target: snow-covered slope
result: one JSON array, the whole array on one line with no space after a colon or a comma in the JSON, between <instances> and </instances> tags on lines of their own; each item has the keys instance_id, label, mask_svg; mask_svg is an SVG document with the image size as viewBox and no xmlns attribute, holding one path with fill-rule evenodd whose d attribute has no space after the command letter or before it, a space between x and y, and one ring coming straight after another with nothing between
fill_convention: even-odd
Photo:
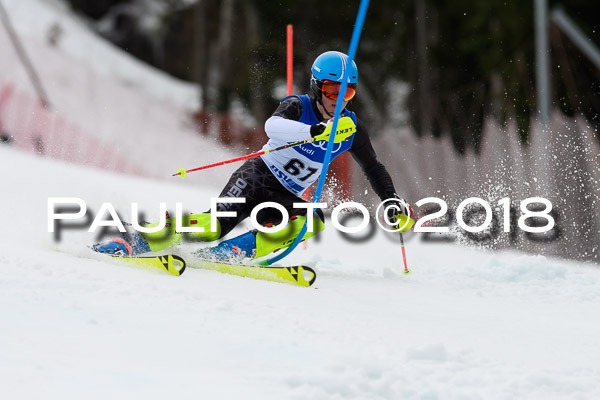
<instances>
[{"instance_id":1,"label":"snow-covered slope","mask_svg":"<svg viewBox=\"0 0 600 400\"><path fill-rule=\"evenodd\" d=\"M0 30L0 48L3 52L0 67L0 130L2 134L10 136L15 145L33 152L42 152L55 158L66 159L82 164L160 178L169 177L181 167L189 168L233 157L232 150L212 139L198 133L190 114L198 109L198 89L195 85L179 81L162 72L145 65L90 31L60 0L10 0L3 2L22 43L38 74L49 99L51 108L45 111L36 102L37 97L30 80L4 29ZM47 38L53 29L61 32L53 45ZM198 174L190 178L201 184L209 184Z\"/></svg>"},{"instance_id":2,"label":"snow-covered slope","mask_svg":"<svg viewBox=\"0 0 600 400\"><path fill-rule=\"evenodd\" d=\"M169 185L72 166L0 146L2 224L0 230L0 387L4 397L14 399L138 398L219 399L516 399L592 399L600 397L600 355L599 346L600 272L597 267L512 252L485 253L449 245L432 245L407 236L407 255L414 274L407 276L399 274L402 267L398 243L379 233L362 245L344 241L331 225L320 240L312 240L307 249L297 249L285 262L311 264L319 273L316 284L309 289L236 277L204 270L188 270L180 277L105 262L86 248L96 238L82 230L67 230L58 244L47 231L47 197L82 197L93 212L104 202L112 202L127 219L131 202L136 201L155 218L160 200L172 205L179 200L192 211L207 209L210 196L216 196L227 174L214 172L215 187L197 187L178 180Z\"/></svg>"},{"instance_id":3,"label":"snow-covered slope","mask_svg":"<svg viewBox=\"0 0 600 400\"><path fill-rule=\"evenodd\" d=\"M600 271L594 266L507 251L486 253L456 246L425 243L419 237L406 235L407 255L414 274L404 277L398 239L380 233L361 243L346 242L329 222L327 231L290 255L284 262L309 264L319 272L316 284L308 289L189 269L180 278L108 262L86 247L100 239L83 228L64 230L60 242L47 232L48 197L79 197L87 203L90 213L97 212L104 201L113 203L124 219L129 220L131 203L136 201L151 221L157 218L159 202L166 202L171 211L178 201L189 211L206 211L211 196L216 196L236 164L194 174L184 180L157 181L113 174L20 152L13 146L0 145L0 334L0 392L5 399L177 398L182 399L429 399L600 398L600 364L598 311L600 304ZM31 57L39 67L54 106L52 112L83 130L82 136L96 139L145 168L150 175L168 177L177 167L198 165L227 158L228 151L197 135L185 122L185 111L195 104L195 89L151 70L99 40L57 0L4 0ZM3 32L0 41L6 56L0 64L1 80L32 95L30 85ZM48 31L59 25L63 33L54 47L47 43ZM175 251L187 254L203 244L186 244ZM12 113L3 128L20 119Z\"/></svg>"},{"instance_id":4,"label":"snow-covered slope","mask_svg":"<svg viewBox=\"0 0 600 400\"><path fill-rule=\"evenodd\" d=\"M59 0L4 0L3 2L18 33L28 40L48 44L51 36L56 37L56 49L75 63L88 66L97 74L119 80L138 89L153 98L174 104L187 110L197 110L199 97L195 85L180 81L138 60L126 52L122 51L92 32L86 24L73 12L65 1ZM43 67L43 62L36 67ZM35 53L29 50L30 56Z\"/></svg>"}]
</instances>

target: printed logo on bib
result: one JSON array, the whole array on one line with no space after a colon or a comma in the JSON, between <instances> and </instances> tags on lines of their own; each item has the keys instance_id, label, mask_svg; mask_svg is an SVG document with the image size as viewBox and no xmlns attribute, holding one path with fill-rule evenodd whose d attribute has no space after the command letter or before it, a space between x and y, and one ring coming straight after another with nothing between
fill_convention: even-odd
<instances>
[{"instance_id":1,"label":"printed logo on bib","mask_svg":"<svg viewBox=\"0 0 600 400\"><path fill-rule=\"evenodd\" d=\"M327 141L321 141L317 142L309 143L313 146L321 149L326 151L328 143ZM334 143L334 147L333 148L332 153L334 153L338 152L341 148L343 143L339 142L341 143Z\"/></svg>"},{"instance_id":2,"label":"printed logo on bib","mask_svg":"<svg viewBox=\"0 0 600 400\"><path fill-rule=\"evenodd\" d=\"M304 190L305 188L297 183L290 177L284 172L280 170L274 165L270 165L269 167L274 174L282 184L288 188L294 193L296 194Z\"/></svg>"},{"instance_id":3,"label":"printed logo on bib","mask_svg":"<svg viewBox=\"0 0 600 400\"><path fill-rule=\"evenodd\" d=\"M290 148L294 151L301 154L309 159L314 162L322 163L325 156L326 151L328 142L324 141L319 141L321 142L309 143L305 145ZM342 153L350 148L352 144L352 140L348 140L340 143L334 143L332 151L332 160Z\"/></svg>"}]
</instances>

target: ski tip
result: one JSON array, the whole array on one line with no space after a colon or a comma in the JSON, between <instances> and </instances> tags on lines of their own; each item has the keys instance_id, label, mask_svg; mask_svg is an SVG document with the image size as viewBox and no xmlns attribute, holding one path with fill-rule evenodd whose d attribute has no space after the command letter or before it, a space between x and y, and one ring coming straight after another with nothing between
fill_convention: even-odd
<instances>
[{"instance_id":1,"label":"ski tip","mask_svg":"<svg viewBox=\"0 0 600 400\"><path fill-rule=\"evenodd\" d=\"M302 272L303 277L305 282L306 282L308 287L312 286L316 279L316 272L311 268L306 266L302 266L303 271Z\"/></svg>"}]
</instances>

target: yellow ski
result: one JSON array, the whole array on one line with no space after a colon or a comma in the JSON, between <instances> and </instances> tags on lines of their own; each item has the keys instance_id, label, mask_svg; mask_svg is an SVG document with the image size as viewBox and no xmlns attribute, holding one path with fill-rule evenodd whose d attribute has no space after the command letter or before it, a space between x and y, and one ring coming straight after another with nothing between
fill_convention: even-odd
<instances>
[{"instance_id":1,"label":"yellow ski","mask_svg":"<svg viewBox=\"0 0 600 400\"><path fill-rule=\"evenodd\" d=\"M186 270L186 263L183 258L175 255L163 255L165 256L129 257L124 257L114 256L113 259L136 265L145 268L162 270L176 276L180 276Z\"/></svg>"},{"instance_id":2,"label":"yellow ski","mask_svg":"<svg viewBox=\"0 0 600 400\"><path fill-rule=\"evenodd\" d=\"M304 287L308 287L312 285L316 279L316 273L312 268L305 266L282 267L236 264L197 259L189 263L189 268L195 268L213 270L233 275L269 281L292 284Z\"/></svg>"},{"instance_id":3,"label":"yellow ski","mask_svg":"<svg viewBox=\"0 0 600 400\"><path fill-rule=\"evenodd\" d=\"M198 259L188 264L183 258L176 255L164 255L162 256L154 256L124 257L114 256L113 259L117 260L145 268L164 271L176 276L180 276L185 271L186 267L201 269L213 270L233 275L255 279L291 284L304 287L309 287L316 281L316 273L312 268L305 266L294 266L288 267L266 266L237 264Z\"/></svg>"}]
</instances>

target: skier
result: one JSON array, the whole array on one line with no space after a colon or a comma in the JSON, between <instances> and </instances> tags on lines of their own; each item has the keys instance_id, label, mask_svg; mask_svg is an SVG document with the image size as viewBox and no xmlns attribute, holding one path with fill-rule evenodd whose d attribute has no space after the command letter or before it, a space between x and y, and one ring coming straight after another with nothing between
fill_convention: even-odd
<instances>
[{"instance_id":1,"label":"skier","mask_svg":"<svg viewBox=\"0 0 600 400\"><path fill-rule=\"evenodd\" d=\"M190 240L213 241L223 237L250 215L254 207L266 201L279 203L287 210L290 216L287 227L275 233L270 233L254 230L222 242L217 246L203 249L197 252L198 257L221 260L249 258L254 259L267 255L276 250L288 247L299 233L307 218L307 208L294 208L292 203L306 203L299 197L320 175L342 79L345 73L349 83L344 98L342 111L335 134L332 161L345 151L349 151L360 166L377 195L383 200L391 199L395 206L389 209L388 220L399 223L400 231L409 230L414 223L412 208L397 195L390 175L384 166L377 159L365 125L354 113L346 108L348 102L354 97L358 81L358 70L354 61L348 64L348 56L338 51L328 51L318 56L312 64L311 94L289 96L283 99L273 114L265 123L265 130L269 140L262 149L272 149L287 143L315 138L314 142L267 154L247 160L230 178L219 197L232 199L232 203L217 203L218 212L236 211L236 217L218 217L215 232L210 231L211 216L209 212L183 216L181 223L183 227L204 227L204 233L188 233ZM134 232L103 244L91 247L98 252L130 256L163 250L180 242L182 234L174 231L175 218L169 218L164 230L154 233L142 233ZM272 208L263 208L256 216L258 222L264 226L279 225L282 221L281 211ZM324 215L318 208L312 226L305 235L306 240L324 229ZM233 198L246 198L244 203L234 202Z\"/></svg>"}]
</instances>

